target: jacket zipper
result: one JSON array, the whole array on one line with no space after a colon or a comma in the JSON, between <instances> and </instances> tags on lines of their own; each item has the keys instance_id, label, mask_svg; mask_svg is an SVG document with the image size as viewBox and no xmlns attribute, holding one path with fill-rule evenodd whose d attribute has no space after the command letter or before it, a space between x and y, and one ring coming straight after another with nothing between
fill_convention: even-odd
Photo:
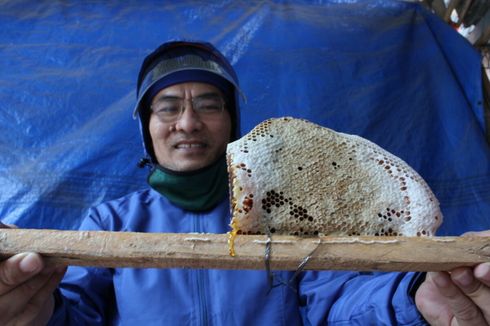
<instances>
[{"instance_id":1,"label":"jacket zipper","mask_svg":"<svg viewBox=\"0 0 490 326\"><path fill-rule=\"evenodd\" d=\"M203 325L208 326L208 311L207 292L206 285L205 281L206 271L201 269L195 269L194 272L197 285L199 311L200 321L199 325ZM194 215L194 232L202 232L202 219L199 215Z\"/></svg>"}]
</instances>

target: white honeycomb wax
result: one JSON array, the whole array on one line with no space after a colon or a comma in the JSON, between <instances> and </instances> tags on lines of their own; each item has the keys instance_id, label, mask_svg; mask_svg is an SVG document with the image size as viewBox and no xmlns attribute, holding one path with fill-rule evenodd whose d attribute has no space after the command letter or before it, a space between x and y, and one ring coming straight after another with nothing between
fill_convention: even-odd
<instances>
[{"instance_id":1,"label":"white honeycomb wax","mask_svg":"<svg viewBox=\"0 0 490 326\"><path fill-rule=\"evenodd\" d=\"M433 236L442 222L442 216L437 199L422 178L402 160L373 143L360 137L336 132L304 120L287 117L267 120L257 126L249 133L240 139L228 145L227 158L231 193L233 230L239 234L262 234L266 233L303 236L328 235L429 236Z\"/></svg>"}]
</instances>

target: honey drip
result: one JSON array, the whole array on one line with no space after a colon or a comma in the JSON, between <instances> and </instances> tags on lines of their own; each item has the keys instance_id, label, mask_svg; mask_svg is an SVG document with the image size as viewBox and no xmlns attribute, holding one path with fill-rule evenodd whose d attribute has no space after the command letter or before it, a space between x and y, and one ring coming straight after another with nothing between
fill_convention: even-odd
<instances>
[{"instance_id":1,"label":"honey drip","mask_svg":"<svg viewBox=\"0 0 490 326\"><path fill-rule=\"evenodd\" d=\"M229 232L228 233L229 237L228 238L229 252L230 256L234 257L235 255L235 248L234 243L237 233L237 227L235 219L233 219L231 223L232 230Z\"/></svg>"}]
</instances>

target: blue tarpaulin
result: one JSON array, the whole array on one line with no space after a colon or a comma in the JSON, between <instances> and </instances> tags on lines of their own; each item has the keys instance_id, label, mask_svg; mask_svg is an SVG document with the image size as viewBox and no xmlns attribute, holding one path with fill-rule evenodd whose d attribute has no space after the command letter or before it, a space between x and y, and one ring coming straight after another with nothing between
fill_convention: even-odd
<instances>
[{"instance_id":1,"label":"blue tarpaulin","mask_svg":"<svg viewBox=\"0 0 490 326\"><path fill-rule=\"evenodd\" d=\"M135 84L140 63L147 54L161 43L173 39L198 39L212 42L228 57L237 70L247 102L241 104L242 132L246 132L266 118L284 116L304 118L338 131L363 136L403 159L422 175L439 199L445 219L439 235L456 235L468 230L490 229L490 148L486 142L483 115L480 56L467 41L441 20L416 3L387 0L273 1L61 1L10 0L0 2L0 215L4 222L17 224L22 227L70 229L77 227L88 207L144 187L147 171L135 166L143 153L137 122L130 117L135 100Z\"/></svg>"}]
</instances>

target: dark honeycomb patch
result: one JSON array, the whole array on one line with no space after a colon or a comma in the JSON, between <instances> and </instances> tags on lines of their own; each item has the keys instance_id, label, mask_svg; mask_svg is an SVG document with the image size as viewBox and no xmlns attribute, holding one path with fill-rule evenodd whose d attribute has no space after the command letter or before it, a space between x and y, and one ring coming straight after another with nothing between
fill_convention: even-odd
<instances>
[{"instance_id":1,"label":"dark honeycomb patch","mask_svg":"<svg viewBox=\"0 0 490 326\"><path fill-rule=\"evenodd\" d=\"M244 210L246 214L247 213L253 208L253 194L249 194L243 199L242 204L243 212Z\"/></svg>"},{"instance_id":2,"label":"dark honeycomb patch","mask_svg":"<svg viewBox=\"0 0 490 326\"><path fill-rule=\"evenodd\" d=\"M264 138L268 136L270 137L274 137L274 135L270 133L269 127L272 122L269 120L267 120L257 126L245 136L245 140L256 142L257 141L261 138ZM244 149L248 151L248 148Z\"/></svg>"},{"instance_id":3,"label":"dark honeycomb patch","mask_svg":"<svg viewBox=\"0 0 490 326\"><path fill-rule=\"evenodd\" d=\"M250 177L252 177L252 170L247 168L247 165L245 163L242 163L235 165L236 169L242 170L247 172L247 176Z\"/></svg>"},{"instance_id":4,"label":"dark honeycomb patch","mask_svg":"<svg viewBox=\"0 0 490 326\"><path fill-rule=\"evenodd\" d=\"M266 197L262 199L261 204L262 204L262 208L267 214L271 214L273 212L274 208L278 208L285 205L289 205L289 216L294 219L303 223L312 224L315 220L314 216L309 215L307 209L293 203L292 198L286 198L283 192L278 192L274 190L266 191ZM320 232L318 231L305 230L301 231L296 230L288 234L295 235L316 235Z\"/></svg>"}]
</instances>

